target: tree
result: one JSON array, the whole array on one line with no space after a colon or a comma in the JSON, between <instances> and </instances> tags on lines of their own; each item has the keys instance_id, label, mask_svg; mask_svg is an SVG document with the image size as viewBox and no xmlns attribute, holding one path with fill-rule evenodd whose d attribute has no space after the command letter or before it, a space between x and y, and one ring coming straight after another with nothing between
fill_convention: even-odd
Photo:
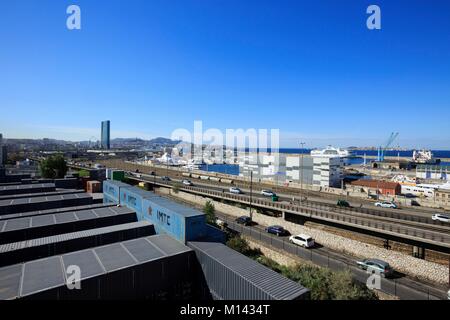
<instances>
[{"instance_id":1,"label":"tree","mask_svg":"<svg viewBox=\"0 0 450 320\"><path fill-rule=\"evenodd\" d=\"M41 176L44 178L52 179L59 178L64 178L68 170L66 163L66 162L63 156L58 154L59 155L54 155L47 158L43 160L40 164L40 168Z\"/></svg>"},{"instance_id":2,"label":"tree","mask_svg":"<svg viewBox=\"0 0 450 320\"><path fill-rule=\"evenodd\" d=\"M176 194L178 194L179 190L180 192L181 184L178 182L174 184L172 188L172 191Z\"/></svg>"},{"instance_id":3,"label":"tree","mask_svg":"<svg viewBox=\"0 0 450 320\"><path fill-rule=\"evenodd\" d=\"M209 224L214 224L215 222L215 209L214 204L210 201L208 200L205 204L203 210L203 211L206 215L206 222Z\"/></svg>"}]
</instances>

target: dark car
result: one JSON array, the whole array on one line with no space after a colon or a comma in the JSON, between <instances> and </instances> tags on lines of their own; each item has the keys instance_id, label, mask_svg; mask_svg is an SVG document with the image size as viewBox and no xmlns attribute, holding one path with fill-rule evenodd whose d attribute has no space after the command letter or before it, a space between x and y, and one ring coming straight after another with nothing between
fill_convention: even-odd
<instances>
[{"instance_id":1,"label":"dark car","mask_svg":"<svg viewBox=\"0 0 450 320\"><path fill-rule=\"evenodd\" d=\"M350 202L348 202L345 200L338 200L337 202L337 206L340 207L344 207L349 208L351 207L349 203Z\"/></svg>"},{"instance_id":2,"label":"dark car","mask_svg":"<svg viewBox=\"0 0 450 320\"><path fill-rule=\"evenodd\" d=\"M252 219L250 217L246 216L240 216L242 217L238 217L235 221L239 224L242 224L246 226L248 226L252 224Z\"/></svg>"},{"instance_id":3,"label":"dark car","mask_svg":"<svg viewBox=\"0 0 450 320\"><path fill-rule=\"evenodd\" d=\"M276 226L270 226L265 229L267 233L276 234L274 235L281 236L285 236L289 234L289 232L281 226Z\"/></svg>"},{"instance_id":4,"label":"dark car","mask_svg":"<svg viewBox=\"0 0 450 320\"><path fill-rule=\"evenodd\" d=\"M160 180L165 181L171 181L171 180L168 176L164 176L160 178L162 179Z\"/></svg>"},{"instance_id":5,"label":"dark car","mask_svg":"<svg viewBox=\"0 0 450 320\"><path fill-rule=\"evenodd\" d=\"M356 262L358 267L364 270L369 270L374 271L378 273L383 277L391 277L394 273L394 271L392 267L386 262L382 260L378 259L363 259L365 260L358 261Z\"/></svg>"}]
</instances>

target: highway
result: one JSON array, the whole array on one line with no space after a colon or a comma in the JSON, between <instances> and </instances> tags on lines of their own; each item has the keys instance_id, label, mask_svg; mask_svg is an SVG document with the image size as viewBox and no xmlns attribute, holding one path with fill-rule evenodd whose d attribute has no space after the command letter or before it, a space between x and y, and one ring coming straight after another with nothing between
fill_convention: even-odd
<instances>
[{"instance_id":1,"label":"highway","mask_svg":"<svg viewBox=\"0 0 450 320\"><path fill-rule=\"evenodd\" d=\"M327 222L333 225L352 229L356 229L361 232L383 238L423 247L445 253L450 253L450 227L443 225L434 223L434 221L424 222L413 221L383 216L385 210L375 210L370 214L359 212L355 208L353 209L332 207L328 204L324 205L310 204L293 204L284 201L278 202L274 202L261 195L255 196L252 199L252 206L269 210L281 212L285 213L287 219L286 213L291 214L290 218L300 218L322 223ZM160 177L143 174L128 173L138 181L144 181L162 186L172 187L176 184L180 186L180 190L194 194L232 201L248 205L251 197L247 194L233 194L229 192L223 187L212 186L203 184L201 185L185 186L181 184L180 179L172 179L170 182L162 181ZM193 183L197 184L197 180Z\"/></svg>"},{"instance_id":2,"label":"highway","mask_svg":"<svg viewBox=\"0 0 450 320\"><path fill-rule=\"evenodd\" d=\"M303 248L289 242L288 237L290 236L279 237L265 232L265 226L258 225L248 226L239 225L235 221L235 217L221 213L216 213L218 217L227 222L227 227L234 231L245 235L251 238L277 250L281 250L288 254L297 256L303 260L310 261L317 265L330 268L335 271L349 270L356 281L365 284L370 274L357 267L355 258L318 245L310 249ZM403 300L427 300L446 299L446 288L432 284L412 279L400 273L396 272L392 278L380 278L380 291L396 296Z\"/></svg>"}]
</instances>

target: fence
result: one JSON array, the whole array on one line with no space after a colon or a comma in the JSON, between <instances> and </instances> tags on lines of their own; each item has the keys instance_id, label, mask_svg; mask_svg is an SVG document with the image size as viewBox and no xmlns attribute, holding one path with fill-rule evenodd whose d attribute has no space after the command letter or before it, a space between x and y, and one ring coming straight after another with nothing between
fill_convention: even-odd
<instances>
[{"instance_id":1,"label":"fence","mask_svg":"<svg viewBox=\"0 0 450 320\"><path fill-rule=\"evenodd\" d=\"M229 229L259 241L272 247L278 250L282 250L303 260L309 261L319 266L328 268L334 271L338 271L349 270L352 274L353 278L357 281L365 284L370 275L367 272L355 266L356 262L352 260L345 261L343 257L338 257L328 251L321 249L307 249L291 243L285 238L280 238L267 233L261 230L236 223L234 220L226 216L219 217L226 222ZM439 300L446 299L446 294L438 290L422 286L418 289L419 285L407 279L401 278L395 278L391 279L381 278L381 282L380 291L392 295L397 296L403 300Z\"/></svg>"}]
</instances>

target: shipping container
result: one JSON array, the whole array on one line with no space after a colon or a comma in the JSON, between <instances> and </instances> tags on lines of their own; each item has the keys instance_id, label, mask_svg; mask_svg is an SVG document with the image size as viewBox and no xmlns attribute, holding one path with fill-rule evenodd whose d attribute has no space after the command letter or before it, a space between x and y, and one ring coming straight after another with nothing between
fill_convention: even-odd
<instances>
[{"instance_id":1,"label":"shipping container","mask_svg":"<svg viewBox=\"0 0 450 320\"><path fill-rule=\"evenodd\" d=\"M69 300L81 299L87 300L106 299L194 300L198 299L204 283L197 281L201 270L195 262L195 254L191 249L167 236L154 235L144 238L140 238L93 248L0 268L0 300L11 300L20 298L31 299ZM66 284L66 279L68 267L76 265L82 270L79 290L70 290Z\"/></svg>"},{"instance_id":2,"label":"shipping container","mask_svg":"<svg viewBox=\"0 0 450 320\"><path fill-rule=\"evenodd\" d=\"M204 275L209 290L213 295L213 299L228 300L302 300L310 298L310 291L298 283L293 281L220 243L212 242L188 242L187 245L194 250Z\"/></svg>"},{"instance_id":3,"label":"shipping container","mask_svg":"<svg viewBox=\"0 0 450 320\"><path fill-rule=\"evenodd\" d=\"M125 223L136 222L137 220L136 215L134 211L125 207L117 207L114 206L110 207L94 209L37 216L19 218L0 221L0 244L9 243L67 233L103 227Z\"/></svg>"},{"instance_id":4,"label":"shipping container","mask_svg":"<svg viewBox=\"0 0 450 320\"><path fill-rule=\"evenodd\" d=\"M184 173L186 172L182 173L182 176L187 177L191 177L191 174L189 173Z\"/></svg>"},{"instance_id":5,"label":"shipping container","mask_svg":"<svg viewBox=\"0 0 450 320\"><path fill-rule=\"evenodd\" d=\"M137 187L128 186L128 188L120 188L120 204L129 208L135 211L139 220L143 220L144 215L143 206L143 198L153 197L155 195L151 192L147 191L141 189Z\"/></svg>"},{"instance_id":6,"label":"shipping container","mask_svg":"<svg viewBox=\"0 0 450 320\"><path fill-rule=\"evenodd\" d=\"M41 183L37 184L23 185L20 184L18 185L0 186L0 196L6 195L25 194L48 192L56 191L55 190L55 184L53 183Z\"/></svg>"},{"instance_id":7,"label":"shipping container","mask_svg":"<svg viewBox=\"0 0 450 320\"><path fill-rule=\"evenodd\" d=\"M233 180L229 179L221 178L220 182L221 181L223 183L232 184Z\"/></svg>"},{"instance_id":8,"label":"shipping container","mask_svg":"<svg viewBox=\"0 0 450 320\"><path fill-rule=\"evenodd\" d=\"M123 170L116 170L112 171L112 178L110 179L118 181L123 181L125 177L125 174Z\"/></svg>"},{"instance_id":9,"label":"shipping container","mask_svg":"<svg viewBox=\"0 0 450 320\"><path fill-rule=\"evenodd\" d=\"M209 180L209 176L201 175L200 178L202 180Z\"/></svg>"},{"instance_id":10,"label":"shipping container","mask_svg":"<svg viewBox=\"0 0 450 320\"><path fill-rule=\"evenodd\" d=\"M146 221L135 222L116 225L63 234L12 243L0 245L0 267L38 259L46 257L75 251L108 244L148 236L155 235L155 230L153 225Z\"/></svg>"},{"instance_id":11,"label":"shipping container","mask_svg":"<svg viewBox=\"0 0 450 320\"><path fill-rule=\"evenodd\" d=\"M210 177L209 179L212 181L219 182L220 180L220 178L216 177Z\"/></svg>"},{"instance_id":12,"label":"shipping container","mask_svg":"<svg viewBox=\"0 0 450 320\"><path fill-rule=\"evenodd\" d=\"M191 177L197 179L201 176L197 174L191 174Z\"/></svg>"},{"instance_id":13,"label":"shipping container","mask_svg":"<svg viewBox=\"0 0 450 320\"><path fill-rule=\"evenodd\" d=\"M107 180L103 182L103 198L104 203L112 203L119 204L120 202L120 189L125 188L130 188L131 186L122 182L118 181L111 180Z\"/></svg>"},{"instance_id":14,"label":"shipping container","mask_svg":"<svg viewBox=\"0 0 450 320\"><path fill-rule=\"evenodd\" d=\"M0 215L12 214L17 213L34 211L66 207L74 206L87 205L92 204L92 196L84 193L76 193L74 194L70 194L58 195L43 197L24 198L8 200L0 200Z\"/></svg>"},{"instance_id":15,"label":"shipping container","mask_svg":"<svg viewBox=\"0 0 450 320\"><path fill-rule=\"evenodd\" d=\"M87 184L87 190L85 190L89 193L96 193L101 192L101 182L93 180L94 181L88 181Z\"/></svg>"},{"instance_id":16,"label":"shipping container","mask_svg":"<svg viewBox=\"0 0 450 320\"><path fill-rule=\"evenodd\" d=\"M171 200L152 194L151 198L146 196L143 200L143 212L141 217L155 225L156 232L159 234L167 234L184 243L187 241L193 240L205 237L207 233L206 227L205 214L195 209L177 203Z\"/></svg>"}]
</instances>

